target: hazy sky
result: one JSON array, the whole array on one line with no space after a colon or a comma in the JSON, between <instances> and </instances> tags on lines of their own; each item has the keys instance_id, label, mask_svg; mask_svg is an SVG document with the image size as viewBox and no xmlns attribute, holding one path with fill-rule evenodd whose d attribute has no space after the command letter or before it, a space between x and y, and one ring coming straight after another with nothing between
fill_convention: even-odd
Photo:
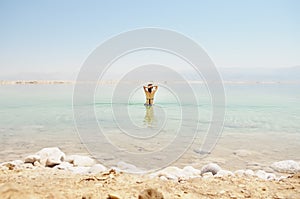
<instances>
[{"instance_id":1,"label":"hazy sky","mask_svg":"<svg viewBox=\"0 0 300 199\"><path fill-rule=\"evenodd\" d=\"M68 1L54 0L48 1L30 0L24 1L0 0L0 65L1 73L34 72L71 72L78 71L81 65L88 56L99 44L112 36L124 31L144 27L160 27L174 30L189 36L200 44L208 53L218 67L286 67L300 65L300 1L277 0L221 1L177 1L171 0L167 1L144 1L140 0L118 1Z\"/></svg>"}]
</instances>

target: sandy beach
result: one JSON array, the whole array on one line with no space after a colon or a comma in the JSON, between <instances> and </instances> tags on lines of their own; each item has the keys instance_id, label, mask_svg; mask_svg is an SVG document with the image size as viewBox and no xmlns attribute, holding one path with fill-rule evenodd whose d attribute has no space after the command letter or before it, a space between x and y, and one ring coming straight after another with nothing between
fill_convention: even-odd
<instances>
[{"instance_id":1,"label":"sandy beach","mask_svg":"<svg viewBox=\"0 0 300 199\"><path fill-rule=\"evenodd\" d=\"M196 178L185 180L179 182L168 180L162 180L158 178L151 179L146 176L122 173L116 173L113 171L103 172L96 175L86 175L74 174L63 171L48 169L38 169L34 170L18 170L0 171L0 197L4 199L9 198L88 198L106 198L110 195L116 198L137 198L143 190L151 188L162 193L164 198L244 198L295 198L299 198L300 194L300 174L295 174L288 178L278 181L271 181L259 179L255 177L242 177L232 176L226 177Z\"/></svg>"},{"instance_id":2,"label":"sandy beach","mask_svg":"<svg viewBox=\"0 0 300 199\"><path fill-rule=\"evenodd\" d=\"M183 168L173 167L168 167L153 173L133 174L134 166L123 163L118 166L120 167L107 168L88 156L76 155L67 156L58 148L45 148L34 154L28 156L23 160L18 160L6 162L0 164L0 198L6 199L11 198L79 198L84 199L91 198L113 198L111 199L132 198L150 199L167 198L236 198L293 198L297 199L300 195L300 180L299 163L292 161L283 161L272 167L275 172L269 173L262 170L255 171L249 170L242 170L232 171L224 170L216 164L212 163L205 165L201 168L195 168L191 166L187 166Z\"/></svg>"}]
</instances>

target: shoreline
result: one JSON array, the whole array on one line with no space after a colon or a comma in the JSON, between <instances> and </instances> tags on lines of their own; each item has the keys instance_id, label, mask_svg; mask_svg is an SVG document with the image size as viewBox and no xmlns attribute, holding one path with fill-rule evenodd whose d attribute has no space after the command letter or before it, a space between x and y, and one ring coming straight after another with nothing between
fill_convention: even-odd
<instances>
[{"instance_id":1,"label":"shoreline","mask_svg":"<svg viewBox=\"0 0 300 199\"><path fill-rule=\"evenodd\" d=\"M121 162L115 167L107 168L88 156L78 155L67 155L58 148L55 147L42 149L36 153L28 156L23 160L18 160L2 163L0 163L0 198L7 198L116 198L137 198L146 199L145 190L151 189L154 194L163 195L163 198L298 198L300 194L300 163L291 160L281 161L273 165L274 170L280 171L281 175L279 175L261 170L253 171L249 169L245 170L228 171L223 169L215 163L210 163L199 168L195 168L191 166L187 166L183 168L173 167L167 167L161 170L149 173L138 173L138 168L132 165Z\"/></svg>"},{"instance_id":2,"label":"shoreline","mask_svg":"<svg viewBox=\"0 0 300 199\"><path fill-rule=\"evenodd\" d=\"M299 148L297 148L299 139L297 134L290 135L279 133L276 134L272 133L272 137L277 139L270 140L270 134L264 134L258 138L256 134L247 135L243 134L224 134L220 139L218 144L208 156L201 156L194 151L198 147L201 140L200 138L195 140L193 145L182 155L180 159L176 159L170 166L185 167L183 166L189 165L199 169L204 165L212 162L216 163L225 169L233 171L241 169L263 170L271 173L270 165L276 161L287 160L294 160L300 162L300 160L298 156ZM88 151L86 147L75 134L66 134L60 133L60 138L56 135L46 136L42 138L36 137L34 142L29 140L30 136L19 139L13 136L10 140L6 140L1 147L0 162L4 162L19 159L23 159L28 155L32 154L32 152L37 151L44 147L59 146L61 150L68 154L89 155ZM114 155L104 154L103 159L101 156L97 157L105 166L109 167L117 165L118 161L122 159L122 155L118 154ZM135 145L127 145L125 146L129 151L134 150L138 150ZM160 165L157 158L148 159L154 164ZM143 166L143 163L138 163L137 166ZM97 151L101 154L101 146ZM285 146L286 142L291 144L289 146ZM249 142L256 139L256 143ZM169 155L174 154L170 150ZM279 141L285 139L284 143ZM279 151L279 149L284 149L284 151ZM151 147L149 151L153 151ZM48 140L47 143L43 141ZM111 139L116 140L116 138Z\"/></svg>"}]
</instances>

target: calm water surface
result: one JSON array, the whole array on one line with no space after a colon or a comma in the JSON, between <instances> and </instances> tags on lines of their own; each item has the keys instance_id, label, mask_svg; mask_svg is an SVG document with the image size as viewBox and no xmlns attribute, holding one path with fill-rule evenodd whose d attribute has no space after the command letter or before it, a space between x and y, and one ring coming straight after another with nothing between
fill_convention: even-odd
<instances>
[{"instance_id":1,"label":"calm water surface","mask_svg":"<svg viewBox=\"0 0 300 199\"><path fill-rule=\"evenodd\" d=\"M110 98L113 86L108 85L98 88L95 94L95 101L81 106L93 106L99 125L107 138L116 146L130 150L145 151L158 150L168 144L176 134L179 127L184 124L187 137L182 143L192 141L189 136L195 134L194 123L199 122L196 138L187 152L174 164L179 166L188 164L197 166L206 162L214 161L228 168L250 167L254 161L263 167L268 165L275 161L286 159L294 159L299 161L300 145L300 85L294 84L259 84L245 85L236 84L234 85L225 85L226 99L226 112L223 133L214 150L205 158L201 158L193 150L200 147L211 121L211 105L209 95L204 85L194 85L198 104L182 103L181 106L185 106L185 110L198 110L199 114L197 118L186 116L186 122L181 123L181 109L175 97L162 87L157 93L155 106L151 108L143 107L144 95L142 89L134 92L128 103L113 104L113 107L119 107L127 112L130 117L130 125L127 120L116 121ZM22 158L27 154L31 154L44 147L58 146L67 153L87 154L88 152L78 136L73 116L72 101L73 85L0 85L0 162ZM133 131L140 128L162 131L157 138L140 146L122 138L120 126L125 128L129 132L138 132L133 136L147 136L142 131ZM245 151L244 155L237 155L237 151ZM87 122L94 116L86 116Z\"/></svg>"}]
</instances>

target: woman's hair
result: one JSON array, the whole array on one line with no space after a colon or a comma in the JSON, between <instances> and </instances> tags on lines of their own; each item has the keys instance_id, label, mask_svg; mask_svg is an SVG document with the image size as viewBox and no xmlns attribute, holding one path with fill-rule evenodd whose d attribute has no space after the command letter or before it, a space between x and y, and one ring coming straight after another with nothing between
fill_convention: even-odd
<instances>
[{"instance_id":1,"label":"woman's hair","mask_svg":"<svg viewBox=\"0 0 300 199\"><path fill-rule=\"evenodd\" d=\"M148 91L149 92L150 92L151 94L152 90L153 87L150 87L149 89L149 86L152 86L152 84L148 84Z\"/></svg>"}]
</instances>

